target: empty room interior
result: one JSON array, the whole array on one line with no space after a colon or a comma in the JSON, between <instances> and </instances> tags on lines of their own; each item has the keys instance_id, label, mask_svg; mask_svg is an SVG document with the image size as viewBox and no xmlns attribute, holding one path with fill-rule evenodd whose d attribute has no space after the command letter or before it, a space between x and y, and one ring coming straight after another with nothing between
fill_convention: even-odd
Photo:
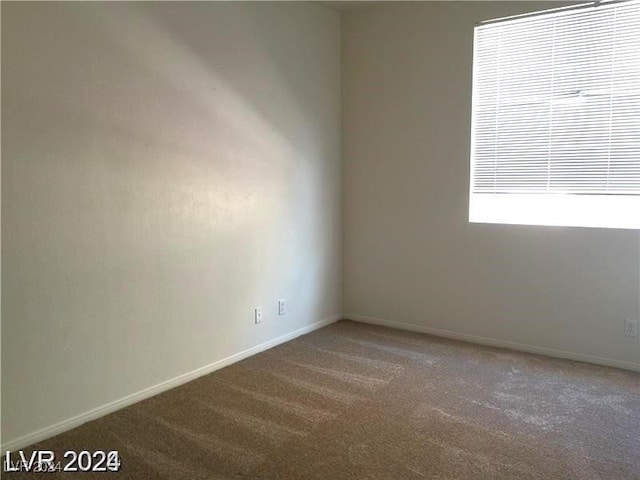
<instances>
[{"instance_id":1,"label":"empty room interior","mask_svg":"<svg viewBox=\"0 0 640 480\"><path fill-rule=\"evenodd\" d=\"M453 1L1 2L2 222L1 425L2 475L11 478L362 480L640 480L640 0L596 1Z\"/></svg>"}]
</instances>

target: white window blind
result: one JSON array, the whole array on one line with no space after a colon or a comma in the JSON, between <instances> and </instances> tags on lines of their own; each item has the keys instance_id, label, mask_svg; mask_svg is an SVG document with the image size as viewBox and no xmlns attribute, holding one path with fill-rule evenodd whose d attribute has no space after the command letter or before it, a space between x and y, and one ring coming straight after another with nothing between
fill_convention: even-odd
<instances>
[{"instance_id":1,"label":"white window blind","mask_svg":"<svg viewBox=\"0 0 640 480\"><path fill-rule=\"evenodd\" d=\"M640 0L595 4L482 24L475 28L471 166L470 221L476 222L640 228Z\"/></svg>"}]
</instances>

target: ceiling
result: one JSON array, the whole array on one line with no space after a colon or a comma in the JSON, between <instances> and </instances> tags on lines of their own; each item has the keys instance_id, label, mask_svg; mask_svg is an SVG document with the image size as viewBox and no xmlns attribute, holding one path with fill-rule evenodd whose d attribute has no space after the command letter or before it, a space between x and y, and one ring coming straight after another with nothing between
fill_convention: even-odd
<instances>
[{"instance_id":1,"label":"ceiling","mask_svg":"<svg viewBox=\"0 0 640 480\"><path fill-rule=\"evenodd\" d=\"M358 0L346 1L334 0L327 0L323 1L319 1L313 2L319 4L332 9L344 12L359 10L369 7L377 3L384 3L380 1Z\"/></svg>"}]
</instances>

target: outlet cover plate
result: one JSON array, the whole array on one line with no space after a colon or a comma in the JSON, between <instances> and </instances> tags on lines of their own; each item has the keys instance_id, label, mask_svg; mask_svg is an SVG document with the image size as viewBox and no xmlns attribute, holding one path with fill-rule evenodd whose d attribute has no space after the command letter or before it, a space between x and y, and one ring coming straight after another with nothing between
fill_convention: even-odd
<instances>
[{"instance_id":1,"label":"outlet cover plate","mask_svg":"<svg viewBox=\"0 0 640 480\"><path fill-rule=\"evenodd\" d=\"M278 315L280 315L281 316L286 314L287 312L287 307L286 300L284 299L279 299L278 302L277 311L278 309Z\"/></svg>"},{"instance_id":2,"label":"outlet cover plate","mask_svg":"<svg viewBox=\"0 0 640 480\"><path fill-rule=\"evenodd\" d=\"M635 337L638 335L638 321L629 319L625 319L624 330L624 335L628 336Z\"/></svg>"}]
</instances>

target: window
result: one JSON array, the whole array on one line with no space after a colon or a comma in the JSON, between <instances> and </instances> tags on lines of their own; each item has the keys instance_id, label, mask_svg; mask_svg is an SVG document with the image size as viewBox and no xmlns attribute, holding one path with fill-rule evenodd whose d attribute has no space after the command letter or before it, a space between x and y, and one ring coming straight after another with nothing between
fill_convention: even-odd
<instances>
[{"instance_id":1,"label":"window","mask_svg":"<svg viewBox=\"0 0 640 480\"><path fill-rule=\"evenodd\" d=\"M470 200L470 222L625 228L640 229L640 0L593 3L482 23L475 28L474 46Z\"/></svg>"}]
</instances>

